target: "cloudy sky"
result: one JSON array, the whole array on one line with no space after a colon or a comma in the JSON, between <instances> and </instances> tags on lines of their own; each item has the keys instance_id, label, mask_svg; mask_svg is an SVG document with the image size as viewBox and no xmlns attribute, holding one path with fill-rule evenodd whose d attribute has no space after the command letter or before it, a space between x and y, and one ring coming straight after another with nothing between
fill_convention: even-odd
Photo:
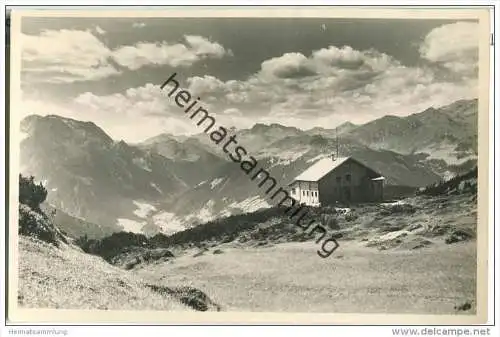
<instances>
[{"instance_id":1,"label":"cloudy sky","mask_svg":"<svg viewBox=\"0 0 500 337\"><path fill-rule=\"evenodd\" d=\"M232 18L217 19L179 18L98 18L24 18L21 24L23 114L55 114L94 122L115 138L135 142L161 133L188 134L202 131L158 88L175 71L180 84L197 96L222 126L250 127L256 123L278 123L305 129L319 126L332 128L344 122L363 123L388 114L403 116L421 111L431 106L441 106L459 99L477 97L478 25L474 21L341 19L308 18L304 19Z\"/></svg>"}]
</instances>

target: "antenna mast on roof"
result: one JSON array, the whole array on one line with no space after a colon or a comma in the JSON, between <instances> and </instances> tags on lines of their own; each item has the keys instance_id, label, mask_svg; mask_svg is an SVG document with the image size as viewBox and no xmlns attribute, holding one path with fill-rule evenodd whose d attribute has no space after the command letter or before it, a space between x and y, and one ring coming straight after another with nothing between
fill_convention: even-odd
<instances>
[{"instance_id":1,"label":"antenna mast on roof","mask_svg":"<svg viewBox=\"0 0 500 337\"><path fill-rule=\"evenodd\" d=\"M334 162L338 157L339 153L338 138L338 129L336 126L335 131L335 144L336 148L335 152L332 152L331 154L331 158Z\"/></svg>"},{"instance_id":2,"label":"antenna mast on roof","mask_svg":"<svg viewBox=\"0 0 500 337\"><path fill-rule=\"evenodd\" d=\"M339 156L339 146L338 131L338 125L336 128L336 158L340 157Z\"/></svg>"}]
</instances>

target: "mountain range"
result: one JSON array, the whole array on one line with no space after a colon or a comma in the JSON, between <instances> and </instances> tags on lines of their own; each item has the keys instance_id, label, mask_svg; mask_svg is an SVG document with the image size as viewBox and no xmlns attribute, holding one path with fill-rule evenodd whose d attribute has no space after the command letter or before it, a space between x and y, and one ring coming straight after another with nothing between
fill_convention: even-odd
<instances>
[{"instance_id":1,"label":"mountain range","mask_svg":"<svg viewBox=\"0 0 500 337\"><path fill-rule=\"evenodd\" d=\"M161 134L138 144L131 144L113 139L94 123L50 115L46 116L30 115L21 121L21 131L25 136L21 143L21 173L34 176L43 181L49 191L48 204L63 213L79 219L74 226L98 228L84 224L97 224L99 229L96 234L122 230L145 233L151 235L158 232L171 233L220 217L247 212L270 206L262 191L204 133L188 136ZM405 117L388 116L360 125L347 122L334 129L316 128L305 130L278 124L256 124L250 129L233 130L239 143L284 186L303 170L321 158L336 152L341 156L352 156L386 176L387 187L407 187L413 189L426 186L466 171L477 163L477 99L457 101L450 105L437 108L432 107L422 112ZM86 232L80 228L72 232L80 234Z\"/></svg>"}]
</instances>

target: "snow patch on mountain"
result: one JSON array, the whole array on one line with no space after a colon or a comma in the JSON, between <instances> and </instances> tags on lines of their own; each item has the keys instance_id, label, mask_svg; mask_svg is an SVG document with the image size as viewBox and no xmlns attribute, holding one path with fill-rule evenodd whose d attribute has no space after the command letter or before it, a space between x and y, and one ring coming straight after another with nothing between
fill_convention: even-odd
<instances>
[{"instance_id":1,"label":"snow patch on mountain","mask_svg":"<svg viewBox=\"0 0 500 337\"><path fill-rule=\"evenodd\" d=\"M310 149L303 149L299 151L280 151L279 153L273 154L269 161L271 165L270 167L274 167L279 165L286 166L284 165L289 165L301 157L308 152L309 152Z\"/></svg>"},{"instance_id":2,"label":"snow patch on mountain","mask_svg":"<svg viewBox=\"0 0 500 337\"><path fill-rule=\"evenodd\" d=\"M224 178L217 178L213 180L210 184L211 185L211 189L213 189L222 182L223 182Z\"/></svg>"},{"instance_id":3,"label":"snow patch on mountain","mask_svg":"<svg viewBox=\"0 0 500 337\"><path fill-rule=\"evenodd\" d=\"M163 194L163 191L154 183L150 183L150 187L151 186L157 191L161 194Z\"/></svg>"},{"instance_id":4,"label":"snow patch on mountain","mask_svg":"<svg viewBox=\"0 0 500 337\"><path fill-rule=\"evenodd\" d=\"M232 215L233 215L233 211L232 213L229 209L225 209L219 213L219 215L221 218L228 217Z\"/></svg>"},{"instance_id":5,"label":"snow patch on mountain","mask_svg":"<svg viewBox=\"0 0 500 337\"><path fill-rule=\"evenodd\" d=\"M143 234L142 228L144 227L145 223L146 222L138 222L130 219L122 218L118 218L117 221L119 226L124 227L123 231L127 232L131 232L139 234Z\"/></svg>"},{"instance_id":6,"label":"snow patch on mountain","mask_svg":"<svg viewBox=\"0 0 500 337\"><path fill-rule=\"evenodd\" d=\"M134 214L139 217L142 218L147 218L152 212L156 211L156 207L152 205L147 203L141 202L134 200L133 202L138 208L138 209L134 211Z\"/></svg>"},{"instance_id":7,"label":"snow patch on mountain","mask_svg":"<svg viewBox=\"0 0 500 337\"><path fill-rule=\"evenodd\" d=\"M211 200L209 200L198 212L188 219L195 218L204 222L212 221L215 217L214 207L215 205L215 201Z\"/></svg>"},{"instance_id":8,"label":"snow patch on mountain","mask_svg":"<svg viewBox=\"0 0 500 337\"><path fill-rule=\"evenodd\" d=\"M445 161L449 165L458 165L462 164L471 159L477 159L477 157L473 154L466 155L462 157L458 158L458 153L455 151L456 145L447 143L440 143L442 144L426 147L420 151L429 154L429 158L428 156L427 159L440 159Z\"/></svg>"},{"instance_id":9,"label":"snow patch on mountain","mask_svg":"<svg viewBox=\"0 0 500 337\"><path fill-rule=\"evenodd\" d=\"M446 181L451 179L455 177L457 175L453 172L449 171L445 171L443 174L443 179Z\"/></svg>"},{"instance_id":10,"label":"snow patch on mountain","mask_svg":"<svg viewBox=\"0 0 500 337\"><path fill-rule=\"evenodd\" d=\"M275 148L270 148L263 151L259 152L257 157L263 156L264 157L273 157L276 161L276 159L286 161L294 161L298 159L310 150L309 146L305 148L304 147L292 149L287 151L277 147Z\"/></svg>"},{"instance_id":11,"label":"snow patch on mountain","mask_svg":"<svg viewBox=\"0 0 500 337\"><path fill-rule=\"evenodd\" d=\"M260 209L267 208L271 207L271 206L266 200L259 196L255 196L246 199L240 202L234 202L228 206L229 208L238 209L245 212L254 212Z\"/></svg>"},{"instance_id":12,"label":"snow patch on mountain","mask_svg":"<svg viewBox=\"0 0 500 337\"><path fill-rule=\"evenodd\" d=\"M177 216L173 213L167 212L166 211L156 214L152 217L154 224L160 228L163 233L168 234L172 234L180 231L185 230L184 222Z\"/></svg>"},{"instance_id":13,"label":"snow patch on mountain","mask_svg":"<svg viewBox=\"0 0 500 337\"><path fill-rule=\"evenodd\" d=\"M143 158L134 158L133 161L134 164L145 170L149 172L152 172L152 170L148 165L145 159Z\"/></svg>"}]
</instances>

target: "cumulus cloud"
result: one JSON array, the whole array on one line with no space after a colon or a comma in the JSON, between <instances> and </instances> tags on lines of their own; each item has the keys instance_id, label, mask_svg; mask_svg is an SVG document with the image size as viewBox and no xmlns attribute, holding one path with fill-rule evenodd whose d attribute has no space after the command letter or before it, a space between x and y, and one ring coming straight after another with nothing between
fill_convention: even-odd
<instances>
[{"instance_id":1,"label":"cumulus cloud","mask_svg":"<svg viewBox=\"0 0 500 337\"><path fill-rule=\"evenodd\" d=\"M213 76L206 75L202 77L198 76L191 77L187 79L188 88L190 92L194 95L200 95L209 94L214 96L222 92L226 91L226 87L225 83Z\"/></svg>"},{"instance_id":2,"label":"cumulus cloud","mask_svg":"<svg viewBox=\"0 0 500 337\"><path fill-rule=\"evenodd\" d=\"M257 122L276 123L305 129L317 126L332 127L347 120L356 123L362 123L388 114L399 115L406 115L424 110L430 106L441 106L459 99L476 97L477 83L469 82L456 83L439 81L429 69L413 68L395 64L362 85L356 85L354 89L346 89L344 85L339 85L338 78L332 75L305 79L281 79L281 81L293 81L284 83L260 81L256 75L242 81L223 81L212 76L194 77L181 84L193 93L197 93L201 98L200 104L216 117L219 125L240 128L250 127ZM79 95L69 104L68 111L74 112L74 118L93 120L117 139L124 138L133 141L138 141L162 132L178 134L188 134L199 133L200 129L189 119L159 85L149 83L143 86L128 89L122 92L109 95L99 95L89 92ZM349 69L351 76L358 74ZM132 125L134 130L133 136L130 130Z\"/></svg>"},{"instance_id":3,"label":"cumulus cloud","mask_svg":"<svg viewBox=\"0 0 500 337\"><path fill-rule=\"evenodd\" d=\"M206 38L201 36L187 35L185 38L186 42L190 45L193 52L197 55L201 57L210 57L221 58L226 55L233 56L232 50L226 50L223 46L216 42L213 42Z\"/></svg>"},{"instance_id":4,"label":"cumulus cloud","mask_svg":"<svg viewBox=\"0 0 500 337\"><path fill-rule=\"evenodd\" d=\"M39 97L28 97L24 96L19 103L20 107L16 112L16 117L20 120L25 117L32 114L43 115L41 116L50 115L57 115L69 117L75 117L73 111L62 105L51 101L46 99L47 98L42 99Z\"/></svg>"},{"instance_id":5,"label":"cumulus cloud","mask_svg":"<svg viewBox=\"0 0 500 337\"><path fill-rule=\"evenodd\" d=\"M142 22L135 22L137 23L133 23L132 26L134 28L142 28L146 27L146 24Z\"/></svg>"},{"instance_id":6,"label":"cumulus cloud","mask_svg":"<svg viewBox=\"0 0 500 337\"><path fill-rule=\"evenodd\" d=\"M201 36L185 36L185 43L168 44L168 42L154 43L142 42L132 46L121 46L111 51L97 36L105 34L104 30L97 26L92 30L46 30L38 35L31 35L23 34L21 39L22 47L22 71L25 80L29 82L37 82L68 83L80 81L96 80L121 73L111 61L131 70L136 70L147 65L169 65L173 67L185 67L208 58L221 58L226 55L232 55L231 51L227 50L217 42L213 42Z\"/></svg>"},{"instance_id":7,"label":"cumulus cloud","mask_svg":"<svg viewBox=\"0 0 500 337\"><path fill-rule=\"evenodd\" d=\"M261 65L261 69L257 76L263 79L294 79L310 77L316 75L331 75L340 74L348 72L355 72L356 74L369 72L374 73L379 73L399 63L391 57L375 50L358 51L349 46L344 46L340 48L335 46L328 47L313 51L309 57L307 57L301 53L286 53L279 57L275 57L264 61Z\"/></svg>"},{"instance_id":8,"label":"cumulus cloud","mask_svg":"<svg viewBox=\"0 0 500 337\"><path fill-rule=\"evenodd\" d=\"M53 82L60 83L99 79L120 73L108 62L111 56L111 52L104 43L103 43L89 31L69 30L64 29L59 31L49 30L44 31L38 35L28 35L24 34L21 36L22 52L22 72L30 79L40 79L41 75L48 74L52 75L44 78L45 82Z\"/></svg>"},{"instance_id":9,"label":"cumulus cloud","mask_svg":"<svg viewBox=\"0 0 500 337\"><path fill-rule=\"evenodd\" d=\"M231 51L226 51L224 47L217 42L213 42L201 36L185 36L186 43L169 44L168 42L164 41L160 43L146 43L142 42L132 46L123 46L113 51L113 59L119 64L132 70L136 70L146 65L154 64L155 65L169 65L173 67L181 67L190 66L196 62L208 58L221 58L226 55L231 55Z\"/></svg>"},{"instance_id":10,"label":"cumulus cloud","mask_svg":"<svg viewBox=\"0 0 500 337\"><path fill-rule=\"evenodd\" d=\"M300 78L315 75L314 66L307 57L300 53L287 53L282 56L266 60L261 64L260 76L272 78Z\"/></svg>"},{"instance_id":11,"label":"cumulus cloud","mask_svg":"<svg viewBox=\"0 0 500 337\"><path fill-rule=\"evenodd\" d=\"M96 26L95 29L96 33L100 35L103 35L107 32L101 28L102 27Z\"/></svg>"},{"instance_id":12,"label":"cumulus cloud","mask_svg":"<svg viewBox=\"0 0 500 337\"><path fill-rule=\"evenodd\" d=\"M345 46L341 48L334 46L330 46L327 48L323 48L312 53L313 59L318 60L318 61L329 65L338 66L342 68L359 68L364 62L365 57L362 52L353 49L349 46Z\"/></svg>"},{"instance_id":13,"label":"cumulus cloud","mask_svg":"<svg viewBox=\"0 0 500 337\"><path fill-rule=\"evenodd\" d=\"M256 109L269 107L277 104L284 106L292 100L297 104L297 98L304 97L301 104L291 106L295 110L309 110L318 100L326 95L343 95L351 91L359 90L370 84L388 76L404 76L406 71L408 77L422 76L421 81L429 81L425 74L411 71L389 56L373 50L359 51L347 46L340 48L333 46L314 51L308 57L300 53L288 53L263 61L259 71L245 80L240 81L232 80L224 82L212 76L194 77L188 78L189 89L205 97L216 97L221 105L250 105Z\"/></svg>"},{"instance_id":14,"label":"cumulus cloud","mask_svg":"<svg viewBox=\"0 0 500 337\"><path fill-rule=\"evenodd\" d=\"M479 29L478 23L472 22L458 22L456 23L443 25L434 29L426 36L419 49L421 56L428 61L439 64L452 71L468 75L476 74L478 65Z\"/></svg>"},{"instance_id":15,"label":"cumulus cloud","mask_svg":"<svg viewBox=\"0 0 500 337\"><path fill-rule=\"evenodd\" d=\"M242 116L242 112L239 109L235 108L230 108L225 110L221 113L224 115L234 117L240 117Z\"/></svg>"},{"instance_id":16,"label":"cumulus cloud","mask_svg":"<svg viewBox=\"0 0 500 337\"><path fill-rule=\"evenodd\" d=\"M276 123L308 129L315 126L332 127L347 120L358 124L387 115L406 115L424 110L430 106L441 106L457 100L477 97L477 79L470 70L477 69L477 26L472 23L458 23L442 26L431 31L423 40L419 50L421 57L426 60L425 65L406 66L391 56L375 50L357 50L349 46L326 46L307 55L300 53L286 53L263 61L253 74L244 79L227 81L211 75L190 76L181 86L187 88L194 97L200 97L201 104L217 117L218 124L240 128L250 127L257 122ZM231 54L230 50L204 37L187 35L182 43L141 43L131 46L121 46L111 51L97 38L89 32L67 33L63 40L85 41L70 48L66 44L59 45L54 53L48 48L38 48L39 44L55 45L54 33L45 33L47 40L28 43L22 58L33 76L48 69L64 79L84 79L93 76L106 76L106 65L116 72L109 61L112 60L123 67L134 70L147 65L187 66L207 58L220 58ZM197 133L201 130L191 122L158 85L150 83L114 94L101 96L88 92L80 95L65 107L67 111L85 113L88 118L103 126L115 138L130 138L130 126L137 130L134 140L143 139L161 132L181 134ZM87 71L89 66L101 69L102 75ZM457 77L440 75L443 70L461 75ZM74 118L86 119L80 115Z\"/></svg>"},{"instance_id":17,"label":"cumulus cloud","mask_svg":"<svg viewBox=\"0 0 500 337\"><path fill-rule=\"evenodd\" d=\"M335 46L331 46L313 52L311 58L318 68L328 72L329 70L338 71L339 69L352 70L364 70L376 72L381 72L398 63L398 62L388 55L374 50L358 51L349 46L344 46L340 48Z\"/></svg>"},{"instance_id":18,"label":"cumulus cloud","mask_svg":"<svg viewBox=\"0 0 500 337\"><path fill-rule=\"evenodd\" d=\"M149 83L140 87L127 89L123 92L109 95L98 95L88 92L79 95L68 104L73 111L85 111L85 115L109 132L114 139L125 139L133 141L140 141L160 133L187 134L192 134L200 131L195 124L184 116L181 109L175 105L174 100L168 97L159 85ZM86 119L80 115L79 119ZM133 125L133 132L130 131Z\"/></svg>"},{"instance_id":19,"label":"cumulus cloud","mask_svg":"<svg viewBox=\"0 0 500 337\"><path fill-rule=\"evenodd\" d=\"M233 107L241 111L240 115L230 116L243 125L264 119L299 127L316 124L322 119L321 125L333 127L338 121L356 119L361 122L383 116L387 114L402 115L418 112L432 105L437 106L447 104L459 99L476 97L477 82L471 81L462 81L456 82L439 79L430 67L407 67L392 57L374 50L359 51L347 46L341 47L330 46L312 52L309 57L299 53L289 53L263 61L259 71L245 80L222 81L213 76L193 77L188 79L189 89L197 92L203 100L212 100L219 111L230 111Z\"/></svg>"},{"instance_id":20,"label":"cumulus cloud","mask_svg":"<svg viewBox=\"0 0 500 337\"><path fill-rule=\"evenodd\" d=\"M139 117L149 115L161 115L166 116L172 112L171 107L174 105L171 99L168 98L161 89L159 85L154 85L149 83L143 86L135 88L128 88L125 92L108 95L98 95L88 92L78 95L73 101L82 107L89 108L96 111L100 111L104 114L115 115L122 117Z\"/></svg>"}]
</instances>

